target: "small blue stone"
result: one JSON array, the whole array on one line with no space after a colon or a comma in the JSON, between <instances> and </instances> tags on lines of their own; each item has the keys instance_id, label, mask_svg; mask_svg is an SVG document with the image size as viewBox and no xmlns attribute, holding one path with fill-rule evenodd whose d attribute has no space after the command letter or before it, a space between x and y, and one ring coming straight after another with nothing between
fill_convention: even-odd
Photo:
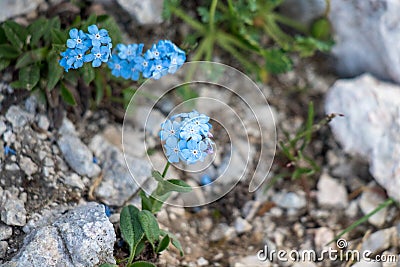
<instances>
[{"instance_id":1,"label":"small blue stone","mask_svg":"<svg viewBox=\"0 0 400 267\"><path fill-rule=\"evenodd\" d=\"M107 217L110 217L112 212L111 211L110 207L106 205L104 205L105 207L105 213Z\"/></svg>"},{"instance_id":2,"label":"small blue stone","mask_svg":"<svg viewBox=\"0 0 400 267\"><path fill-rule=\"evenodd\" d=\"M94 155L93 160L92 158L93 163L97 164L98 162L98 160Z\"/></svg>"},{"instance_id":3,"label":"small blue stone","mask_svg":"<svg viewBox=\"0 0 400 267\"><path fill-rule=\"evenodd\" d=\"M16 155L16 151L12 149L8 146L6 145L4 148L4 153L6 157L8 154Z\"/></svg>"},{"instance_id":4,"label":"small blue stone","mask_svg":"<svg viewBox=\"0 0 400 267\"><path fill-rule=\"evenodd\" d=\"M210 176L206 174L202 175L200 182L201 185L204 186L202 185L207 185L213 182L212 181L212 180Z\"/></svg>"}]
</instances>

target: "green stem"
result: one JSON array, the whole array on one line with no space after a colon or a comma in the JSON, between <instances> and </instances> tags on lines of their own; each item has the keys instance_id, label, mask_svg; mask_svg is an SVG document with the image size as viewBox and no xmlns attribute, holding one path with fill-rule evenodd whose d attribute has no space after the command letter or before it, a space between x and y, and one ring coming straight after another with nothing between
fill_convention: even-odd
<instances>
[{"instance_id":1,"label":"green stem","mask_svg":"<svg viewBox=\"0 0 400 267\"><path fill-rule=\"evenodd\" d=\"M135 251L133 248L132 250L129 257L127 264L128 267L133 261L135 255Z\"/></svg>"},{"instance_id":2,"label":"green stem","mask_svg":"<svg viewBox=\"0 0 400 267\"><path fill-rule=\"evenodd\" d=\"M196 21L189 16L182 10L178 8L173 8L171 11L177 16L187 23L190 26L194 29L200 32L204 33L205 31L205 27L200 23Z\"/></svg>"},{"instance_id":3,"label":"green stem","mask_svg":"<svg viewBox=\"0 0 400 267\"><path fill-rule=\"evenodd\" d=\"M170 165L170 163L168 160L164 168L162 175L162 176L164 179L167 172Z\"/></svg>"},{"instance_id":4,"label":"green stem","mask_svg":"<svg viewBox=\"0 0 400 267\"><path fill-rule=\"evenodd\" d=\"M277 13L270 14L275 20L276 21L292 28L303 33L307 33L308 32L307 27L296 21L287 17Z\"/></svg>"},{"instance_id":5,"label":"green stem","mask_svg":"<svg viewBox=\"0 0 400 267\"><path fill-rule=\"evenodd\" d=\"M381 203L379 206L369 213L360 219L355 222L337 235L336 237L327 244L328 245L337 240L345 234L351 231L359 225L367 221L372 216L377 213L381 210L395 203L395 202L392 198L388 198L385 202Z\"/></svg>"},{"instance_id":6,"label":"green stem","mask_svg":"<svg viewBox=\"0 0 400 267\"><path fill-rule=\"evenodd\" d=\"M215 24L214 26L215 14L216 8L218 1L219 0L213 0L211 4L209 13L210 13L209 25L209 29L211 34L214 32L214 28Z\"/></svg>"},{"instance_id":7,"label":"green stem","mask_svg":"<svg viewBox=\"0 0 400 267\"><path fill-rule=\"evenodd\" d=\"M231 43L237 47L239 48L253 52L255 51L255 50L246 45L239 40L235 37L231 35L221 31L218 31L216 35L217 36L216 41L217 39L218 43L227 42ZM260 54L259 51L256 51L256 52ZM261 49L259 48L258 48L259 50Z\"/></svg>"}]
</instances>

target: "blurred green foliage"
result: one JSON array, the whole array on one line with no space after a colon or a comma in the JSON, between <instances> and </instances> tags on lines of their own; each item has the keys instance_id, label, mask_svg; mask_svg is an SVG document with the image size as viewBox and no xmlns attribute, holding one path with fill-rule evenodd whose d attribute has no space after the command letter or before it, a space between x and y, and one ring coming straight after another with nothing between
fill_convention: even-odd
<instances>
[{"instance_id":1,"label":"blurred green foliage","mask_svg":"<svg viewBox=\"0 0 400 267\"><path fill-rule=\"evenodd\" d=\"M314 55L316 51L329 51L332 45L330 37L330 25L326 18L320 18L309 28L279 13L278 8L284 0L228 0L224 1L212 0L201 1L201 5L197 7L197 13L193 16L181 7L181 0L165 0L163 16L167 19L175 16L181 19L194 30L186 39L187 43L195 49L191 60L211 60L216 45L230 54L243 65L246 70L254 74L265 83L268 79L268 74L277 74L291 70L293 63L288 54L295 52L302 57L308 57Z\"/></svg>"}]
</instances>

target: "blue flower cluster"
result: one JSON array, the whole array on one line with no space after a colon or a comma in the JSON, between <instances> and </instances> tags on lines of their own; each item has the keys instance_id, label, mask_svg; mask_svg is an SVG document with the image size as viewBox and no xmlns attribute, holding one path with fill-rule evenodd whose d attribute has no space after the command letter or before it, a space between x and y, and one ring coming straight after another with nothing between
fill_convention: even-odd
<instances>
[{"instance_id":1,"label":"blue flower cluster","mask_svg":"<svg viewBox=\"0 0 400 267\"><path fill-rule=\"evenodd\" d=\"M186 113L182 113L172 116L171 119L166 120L161 126L160 137L164 144L165 152L168 158L168 161L175 164L181 160L188 164L192 164L198 161L203 161L206 156L213 153L213 148L214 142L210 139L213 137L210 131L212 126L209 122L209 117L194 110L192 112Z\"/></svg>"},{"instance_id":2,"label":"blue flower cluster","mask_svg":"<svg viewBox=\"0 0 400 267\"><path fill-rule=\"evenodd\" d=\"M182 66L186 59L185 52L176 46L175 44L168 40L161 40L156 44L155 44L143 54L143 44L128 44L130 45L119 44L116 46L117 50L112 56L110 61L108 63L113 75L117 77L122 77L125 79L131 79L137 82L141 73L144 78L160 79L160 78L168 73L174 73Z\"/></svg>"},{"instance_id":3,"label":"blue flower cluster","mask_svg":"<svg viewBox=\"0 0 400 267\"><path fill-rule=\"evenodd\" d=\"M69 69L77 69L83 66L84 62L92 62L92 67L99 67L103 62L107 62L110 58L112 45L111 40L108 34L108 31L104 29L100 29L100 31L96 25L92 25L88 27L88 33L86 33L81 30L78 31L75 27L69 31L70 40L69 38L66 43L67 47L66 51L62 52L61 55L62 57L59 63L65 70L67 73Z\"/></svg>"}]
</instances>

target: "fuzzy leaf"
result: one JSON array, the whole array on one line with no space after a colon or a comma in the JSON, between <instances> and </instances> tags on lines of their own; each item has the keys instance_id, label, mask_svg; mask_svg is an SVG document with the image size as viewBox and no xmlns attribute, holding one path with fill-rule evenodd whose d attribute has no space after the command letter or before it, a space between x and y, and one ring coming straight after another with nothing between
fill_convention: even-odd
<instances>
[{"instance_id":1,"label":"fuzzy leaf","mask_svg":"<svg viewBox=\"0 0 400 267\"><path fill-rule=\"evenodd\" d=\"M95 71L91 64L84 64L81 70L83 73L83 79L86 85L89 85L95 78Z\"/></svg>"},{"instance_id":2,"label":"fuzzy leaf","mask_svg":"<svg viewBox=\"0 0 400 267\"><path fill-rule=\"evenodd\" d=\"M33 50L26 52L19 57L16 63L16 66L14 66L18 69L26 66L36 62L42 61L46 56L48 51L46 47L42 47L44 48L41 48Z\"/></svg>"},{"instance_id":3,"label":"fuzzy leaf","mask_svg":"<svg viewBox=\"0 0 400 267\"><path fill-rule=\"evenodd\" d=\"M11 20L8 20L4 22L2 26L4 30L5 34L10 42L13 46L19 49L22 49L25 43L28 34L26 28L19 24Z\"/></svg>"},{"instance_id":4,"label":"fuzzy leaf","mask_svg":"<svg viewBox=\"0 0 400 267\"><path fill-rule=\"evenodd\" d=\"M69 105L74 106L76 105L76 101L73 95L63 83L61 83L61 96L64 101Z\"/></svg>"},{"instance_id":5,"label":"fuzzy leaf","mask_svg":"<svg viewBox=\"0 0 400 267\"><path fill-rule=\"evenodd\" d=\"M58 61L58 57L56 53L54 52L50 52L47 58L48 66L48 71L47 84L46 88L50 91L54 88L61 78L64 71L62 67L59 65Z\"/></svg>"},{"instance_id":6,"label":"fuzzy leaf","mask_svg":"<svg viewBox=\"0 0 400 267\"><path fill-rule=\"evenodd\" d=\"M30 42L31 47L36 47L41 37L46 33L48 25L48 20L44 18L39 18L29 25L27 29L31 37Z\"/></svg>"},{"instance_id":7,"label":"fuzzy leaf","mask_svg":"<svg viewBox=\"0 0 400 267\"><path fill-rule=\"evenodd\" d=\"M59 45L63 45L65 50L65 44L67 40L67 35L63 31L55 29L51 29L51 37L53 45L54 47L54 44Z\"/></svg>"},{"instance_id":8,"label":"fuzzy leaf","mask_svg":"<svg viewBox=\"0 0 400 267\"><path fill-rule=\"evenodd\" d=\"M16 48L13 46L9 44L1 44L0 47L0 58L10 59L14 59L18 57L20 55L20 51Z\"/></svg>"},{"instance_id":9,"label":"fuzzy leaf","mask_svg":"<svg viewBox=\"0 0 400 267\"><path fill-rule=\"evenodd\" d=\"M185 182L181 180L177 179L168 179L170 180L166 180L162 181L162 190L159 195L163 195L169 192L175 191L176 192L191 192L192 190L192 188Z\"/></svg>"},{"instance_id":10,"label":"fuzzy leaf","mask_svg":"<svg viewBox=\"0 0 400 267\"><path fill-rule=\"evenodd\" d=\"M100 267L118 267L118 265L108 263L104 263L99 266Z\"/></svg>"},{"instance_id":11,"label":"fuzzy leaf","mask_svg":"<svg viewBox=\"0 0 400 267\"><path fill-rule=\"evenodd\" d=\"M0 59L0 71L1 71L8 67L9 66L11 61L6 59Z\"/></svg>"},{"instance_id":12,"label":"fuzzy leaf","mask_svg":"<svg viewBox=\"0 0 400 267\"><path fill-rule=\"evenodd\" d=\"M146 210L143 210L138 213L140 224L142 227L146 237L148 241L149 241L153 248L154 251L155 249L155 242L159 240L160 232L159 226L157 220L153 214L150 211Z\"/></svg>"},{"instance_id":13,"label":"fuzzy leaf","mask_svg":"<svg viewBox=\"0 0 400 267\"><path fill-rule=\"evenodd\" d=\"M170 239L168 235L164 235L164 236L158 245L156 251L156 253L159 253L163 251L168 247L170 243Z\"/></svg>"},{"instance_id":14,"label":"fuzzy leaf","mask_svg":"<svg viewBox=\"0 0 400 267\"><path fill-rule=\"evenodd\" d=\"M20 80L22 87L28 90L32 90L39 81L40 77L40 70L39 66L33 65L29 65L31 66L24 67L20 69L19 74L19 82Z\"/></svg>"},{"instance_id":15,"label":"fuzzy leaf","mask_svg":"<svg viewBox=\"0 0 400 267\"><path fill-rule=\"evenodd\" d=\"M134 254L137 246L142 239L144 234L139 218L139 209L132 205L128 205L123 208L120 217L120 224L121 234L123 238L128 244L130 248L130 252Z\"/></svg>"}]
</instances>

